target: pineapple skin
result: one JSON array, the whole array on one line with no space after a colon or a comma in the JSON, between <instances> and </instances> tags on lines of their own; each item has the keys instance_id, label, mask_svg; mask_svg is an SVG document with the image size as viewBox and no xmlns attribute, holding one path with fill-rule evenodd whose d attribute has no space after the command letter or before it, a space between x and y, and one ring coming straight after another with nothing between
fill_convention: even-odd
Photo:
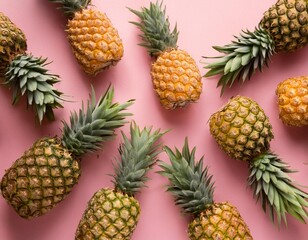
<instances>
[{"instance_id":1,"label":"pineapple skin","mask_svg":"<svg viewBox=\"0 0 308 240\"><path fill-rule=\"evenodd\" d=\"M228 239L237 240L253 240L249 228L242 218L237 208L226 201L221 203L215 203L210 206L191 222L188 227L188 235L191 240L224 240Z\"/></svg>"},{"instance_id":2,"label":"pineapple skin","mask_svg":"<svg viewBox=\"0 0 308 240\"><path fill-rule=\"evenodd\" d=\"M162 52L157 58L155 62L152 64L151 71L151 75L154 87L154 91L155 90L160 100L161 105L166 109L174 109L180 107L184 107L188 104L193 102L197 102L201 94L202 90L201 74L194 60L186 51L178 49L173 49L171 50Z\"/></svg>"},{"instance_id":3,"label":"pineapple skin","mask_svg":"<svg viewBox=\"0 0 308 240\"><path fill-rule=\"evenodd\" d=\"M78 62L86 73L90 75L94 75L112 65L116 65L116 63L122 59L124 50L121 38L120 38L117 30L113 26L107 15L93 8L85 8L75 13L74 17L68 21L67 28L68 39Z\"/></svg>"},{"instance_id":4,"label":"pineapple skin","mask_svg":"<svg viewBox=\"0 0 308 240\"><path fill-rule=\"evenodd\" d=\"M221 149L232 158L244 161L248 161L270 149L270 142L273 138L272 127L263 109L255 101L250 98L242 96L237 96L230 99L228 103L219 111L213 114L209 119L210 133L215 139Z\"/></svg>"},{"instance_id":5,"label":"pineapple skin","mask_svg":"<svg viewBox=\"0 0 308 240\"><path fill-rule=\"evenodd\" d=\"M1 31L0 38L0 75L3 76L6 72L7 69L12 60L14 60L17 55L26 53L27 47L27 41L25 35L22 30L17 27L10 19L10 18L0 12L0 33Z\"/></svg>"},{"instance_id":6,"label":"pineapple skin","mask_svg":"<svg viewBox=\"0 0 308 240\"><path fill-rule=\"evenodd\" d=\"M138 201L134 198L120 192L107 188L102 188L94 194L90 200L77 228L75 236L75 240L100 240L123 239L130 239L132 234L138 223L140 212L140 206Z\"/></svg>"},{"instance_id":7,"label":"pineapple skin","mask_svg":"<svg viewBox=\"0 0 308 240\"><path fill-rule=\"evenodd\" d=\"M308 4L307 0L279 0L265 12L260 24L262 28L266 29L273 39L275 43L275 52L291 52L301 48L305 47L308 41Z\"/></svg>"},{"instance_id":8,"label":"pineapple skin","mask_svg":"<svg viewBox=\"0 0 308 240\"><path fill-rule=\"evenodd\" d=\"M14 163L6 172L1 181L1 187L2 195L21 217L28 219L40 216L44 214L53 208L67 196L71 191L74 185L77 183L80 176L80 166L78 161L74 160L68 150L63 147L60 139L54 138L41 138L35 142L31 148L29 149L18 159Z\"/></svg>"},{"instance_id":9,"label":"pineapple skin","mask_svg":"<svg viewBox=\"0 0 308 240\"><path fill-rule=\"evenodd\" d=\"M299 127L308 125L308 76L300 76L298 77L289 78L285 80L278 84L276 91L276 95L278 99L279 117L285 125Z\"/></svg>"}]
</instances>

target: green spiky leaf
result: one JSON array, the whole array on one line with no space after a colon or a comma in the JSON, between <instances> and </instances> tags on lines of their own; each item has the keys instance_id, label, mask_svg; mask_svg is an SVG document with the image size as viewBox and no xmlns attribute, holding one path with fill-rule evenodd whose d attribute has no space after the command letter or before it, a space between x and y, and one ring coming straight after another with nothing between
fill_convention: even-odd
<instances>
[{"instance_id":1,"label":"green spiky leaf","mask_svg":"<svg viewBox=\"0 0 308 240\"><path fill-rule=\"evenodd\" d=\"M160 3L156 2L157 3L150 2L150 8L142 7L141 11L134 10L130 8L128 9L133 13L139 17L140 22L129 22L135 25L140 29L142 33L140 36L143 41L138 45L140 45L146 48L151 56L155 56L164 51L168 49L172 49L177 48L177 42L179 31L178 33L176 25L172 31L170 29L170 23L168 18L166 15L166 7L163 8L163 2Z\"/></svg>"},{"instance_id":2,"label":"green spiky leaf","mask_svg":"<svg viewBox=\"0 0 308 240\"><path fill-rule=\"evenodd\" d=\"M213 46L214 49L223 54L222 56L214 57L203 57L206 58L215 58L214 62L207 64L204 68L210 70L205 75L205 77L209 77L217 75L221 75L217 85L217 87L221 86L221 96L227 86L232 87L235 80L242 81L243 83L252 76L258 68L261 72L264 66L268 66L269 61L274 52L275 47L274 42L268 32L260 27L258 27L252 32L247 30L241 32L240 36L234 38L237 38L229 44L224 46Z\"/></svg>"},{"instance_id":3,"label":"green spiky leaf","mask_svg":"<svg viewBox=\"0 0 308 240\"><path fill-rule=\"evenodd\" d=\"M278 156L272 153L266 153L255 158L250 165L250 175L247 182L254 191L254 197L262 202L263 209L265 212L269 209L270 213L271 221L275 222L275 215L279 227L282 219L286 225L287 224L286 217L287 212L304 223L308 216L307 212L304 208L308 207L307 197L308 199L308 194L297 187L286 173L293 172L287 164L278 158Z\"/></svg>"},{"instance_id":4,"label":"green spiky leaf","mask_svg":"<svg viewBox=\"0 0 308 240\"><path fill-rule=\"evenodd\" d=\"M87 8L91 3L91 0L48 0L51 2L57 3L61 4L61 7L58 7L63 10L64 14L70 18L74 16L75 12L80 11L83 9Z\"/></svg>"},{"instance_id":5,"label":"green spiky leaf","mask_svg":"<svg viewBox=\"0 0 308 240\"><path fill-rule=\"evenodd\" d=\"M87 105L84 109L84 103L78 113L76 111L72 112L70 118L70 125L63 120L63 128L62 141L65 147L69 149L75 156L79 156L89 151L95 151L101 148L103 142L111 140L115 135L115 130L128 122L124 119L132 114L124 111L133 104L134 100L130 100L121 104L119 103L113 103L114 91L112 87L109 87L103 96L102 95L96 104L96 99L94 90L92 87L92 94L91 99L87 101Z\"/></svg>"},{"instance_id":6,"label":"green spiky leaf","mask_svg":"<svg viewBox=\"0 0 308 240\"><path fill-rule=\"evenodd\" d=\"M116 159L115 172L113 176L114 180L113 180L116 189L129 195L132 196L139 192L141 188L145 186L145 183L148 179L145 174L152 168L152 166L156 163L158 154L162 151L161 146L162 145L158 143L159 139L167 132L161 132L160 129L152 132L152 127L147 127L141 130L140 129L134 121L130 126L130 139L122 132L123 139L123 143L119 146L120 159Z\"/></svg>"},{"instance_id":7,"label":"green spiky leaf","mask_svg":"<svg viewBox=\"0 0 308 240\"><path fill-rule=\"evenodd\" d=\"M168 156L170 161L170 164L160 161L160 167L162 170L158 172L160 174L168 178L170 184L168 184L167 189L175 198L175 203L183 208L186 213L193 214L198 214L204 211L208 205L213 203L213 198L214 184L212 181L212 176L208 172L208 167L203 168L203 156L199 161L195 161L195 155L196 149L195 147L190 151L188 144L188 139L186 138L181 153L177 148L173 152L169 147L165 146L164 149Z\"/></svg>"},{"instance_id":8,"label":"green spiky leaf","mask_svg":"<svg viewBox=\"0 0 308 240\"><path fill-rule=\"evenodd\" d=\"M54 120L53 108L63 108L61 102L65 100L61 97L62 93L53 87L54 84L60 81L58 75L50 74L46 68L49 63L46 63L47 59L30 55L19 55L11 62L5 75L5 79L4 84L8 85L13 91L13 104L16 104L23 95L26 95L28 100L27 102L28 106L32 106L35 111L35 114L40 124L45 116L50 120Z\"/></svg>"}]
</instances>

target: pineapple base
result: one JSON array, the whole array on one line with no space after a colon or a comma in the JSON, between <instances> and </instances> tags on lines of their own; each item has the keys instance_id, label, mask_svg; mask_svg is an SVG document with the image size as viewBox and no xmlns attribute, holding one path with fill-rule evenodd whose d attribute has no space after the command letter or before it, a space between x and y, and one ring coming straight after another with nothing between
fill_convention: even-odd
<instances>
[{"instance_id":1,"label":"pineapple base","mask_svg":"<svg viewBox=\"0 0 308 240\"><path fill-rule=\"evenodd\" d=\"M248 227L242 218L239 212L236 207L227 202L223 202L221 203L216 203L210 206L189 224L188 229L188 235L191 240L217 240L232 239L243 240L241 239L249 240L253 239L251 235Z\"/></svg>"},{"instance_id":2,"label":"pineapple base","mask_svg":"<svg viewBox=\"0 0 308 240\"><path fill-rule=\"evenodd\" d=\"M14 163L6 172L1 181L1 187L2 195L21 217L29 219L43 215L53 208L67 196L71 191L74 185L77 183L80 176L80 169L79 162L73 159L70 154L61 144L59 139L55 138L42 138L35 142L32 147L28 150L18 159Z\"/></svg>"},{"instance_id":3,"label":"pineapple base","mask_svg":"<svg viewBox=\"0 0 308 240\"><path fill-rule=\"evenodd\" d=\"M95 9L87 8L75 13L74 18L68 21L67 29L68 39L78 62L86 73L91 75L95 75L99 72L117 63L123 56L124 51L122 41L119 36L118 32L113 26L108 17L103 13Z\"/></svg>"},{"instance_id":4,"label":"pineapple base","mask_svg":"<svg viewBox=\"0 0 308 240\"><path fill-rule=\"evenodd\" d=\"M279 117L285 125L299 127L308 125L308 76L301 76L299 77L295 77L287 79L278 84L276 91L276 93L278 100L279 113Z\"/></svg>"},{"instance_id":5,"label":"pineapple base","mask_svg":"<svg viewBox=\"0 0 308 240\"><path fill-rule=\"evenodd\" d=\"M74 240L94 240L129 239L137 225L140 213L140 207L138 201L134 198L111 189L103 188L95 193L88 203L88 205L79 223Z\"/></svg>"},{"instance_id":6,"label":"pineapple base","mask_svg":"<svg viewBox=\"0 0 308 240\"><path fill-rule=\"evenodd\" d=\"M152 79L155 90L160 100L162 106L167 109L174 109L179 107L183 107L190 103L198 101L202 91L202 87L201 76L200 72L193 58L185 51L176 49L171 49L173 50L166 51L160 54L152 65L151 74Z\"/></svg>"}]
</instances>

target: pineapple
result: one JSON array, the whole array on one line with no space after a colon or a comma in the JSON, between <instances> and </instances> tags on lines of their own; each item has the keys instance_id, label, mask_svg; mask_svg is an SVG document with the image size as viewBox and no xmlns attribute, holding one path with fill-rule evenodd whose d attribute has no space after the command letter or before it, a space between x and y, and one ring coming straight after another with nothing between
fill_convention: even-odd
<instances>
[{"instance_id":1,"label":"pineapple","mask_svg":"<svg viewBox=\"0 0 308 240\"><path fill-rule=\"evenodd\" d=\"M262 70L264 65L268 66L269 61L272 55L278 53L283 53L292 52L306 46L308 41L308 4L307 0L279 0L264 13L263 17L254 31L244 31L231 43L224 46L213 46L214 49L223 54L223 56L215 57L216 61L205 66L206 69L211 69L205 74L205 78L219 74L222 75L218 82L217 86L221 86L221 95L227 86L231 87L236 79L243 82L251 77L257 69Z\"/></svg>"},{"instance_id":2,"label":"pineapple","mask_svg":"<svg viewBox=\"0 0 308 240\"><path fill-rule=\"evenodd\" d=\"M170 165L164 162L161 162L160 166L162 170L158 172L168 178L170 182L167 189L175 198L175 203L183 208L184 212L193 216L193 220L188 224L188 235L191 240L211 240L234 239L243 239L248 240L253 239L249 229L240 214L237 208L228 202L221 202L217 203L213 201L214 189L214 184L212 180L212 176L208 173L208 167L203 168L203 156L199 161L195 162L195 154L196 148L190 151L187 138L186 139L181 153L178 149L174 152L167 146L164 148L169 158L171 163Z\"/></svg>"},{"instance_id":3,"label":"pineapple","mask_svg":"<svg viewBox=\"0 0 308 240\"><path fill-rule=\"evenodd\" d=\"M97 74L101 71L108 68L109 66L116 65L121 60L124 51L122 41L116 28L112 24L109 18L103 13L91 5L91 0L48 0L52 2L60 3L65 14L68 18L67 28L66 30L69 42L73 51L75 57L85 73L95 76Z\"/></svg>"},{"instance_id":4,"label":"pineapple","mask_svg":"<svg viewBox=\"0 0 308 240\"><path fill-rule=\"evenodd\" d=\"M289 78L279 83L276 90L276 94L278 99L279 112L279 116L283 123L289 126L299 127L308 125L308 76L301 76L299 77L295 77Z\"/></svg>"},{"instance_id":5,"label":"pineapple","mask_svg":"<svg viewBox=\"0 0 308 240\"><path fill-rule=\"evenodd\" d=\"M48 64L46 58L32 56L31 54L27 54L27 42L26 37L22 30L17 27L6 15L0 12L0 29L1 33L0 38L0 77L3 81L3 84L7 85L13 92L13 105L17 103L21 97L25 95L27 98L27 106L33 107L36 119L41 124L45 115L48 120L54 120L53 108L63 108L61 102L65 100L61 97L62 93L53 87L54 84L60 81L58 75L50 74L46 68Z\"/></svg>"},{"instance_id":6,"label":"pineapple","mask_svg":"<svg viewBox=\"0 0 308 240\"><path fill-rule=\"evenodd\" d=\"M223 108L212 115L209 120L210 132L222 150L229 156L234 159L248 162L250 171L250 175L248 178L248 184L253 190L254 196L257 200L261 200L264 212L268 210L273 223L277 222L278 227L281 223L281 219L287 224L286 213L293 215L296 218L304 222L308 216L305 207L308 207L308 201L307 203L308 194L298 188L287 174L293 172L286 163L281 160L277 155L271 152L270 146L270 142L274 137L271 124L263 109L253 100L247 97L241 96L237 96L229 100L229 101Z\"/></svg>"},{"instance_id":7,"label":"pineapple","mask_svg":"<svg viewBox=\"0 0 308 240\"><path fill-rule=\"evenodd\" d=\"M79 112L73 112L70 117L70 125L63 120L62 137L46 137L39 139L19 158L14 163L5 173L0 183L2 195L21 217L28 219L41 216L49 211L65 198L71 191L74 185L76 185L81 174L80 163L79 159L87 152L97 150L101 147L101 143L109 140L115 135L115 130L126 123L125 118L131 114L123 111L133 103L133 99L122 104L112 103L114 93L113 88L109 88L96 104L94 90L92 90L92 100L87 102L86 110L83 105Z\"/></svg>"},{"instance_id":8,"label":"pineapple","mask_svg":"<svg viewBox=\"0 0 308 240\"><path fill-rule=\"evenodd\" d=\"M140 12L132 9L129 10L140 18L140 22L131 22L135 25L143 32L141 36L143 41L140 45L146 48L150 56L155 58L155 59L151 66L151 76L154 89L160 100L161 105L166 109L174 109L179 107L183 107L190 103L197 102L202 91L202 85L200 72L194 60L186 51L178 49L177 42L179 32L178 32L176 26L171 32L170 25L165 9L162 9L162 4L157 3L151 3L149 8L143 7Z\"/></svg>"},{"instance_id":9,"label":"pineapple","mask_svg":"<svg viewBox=\"0 0 308 240\"><path fill-rule=\"evenodd\" d=\"M152 128L144 128L141 132L139 128L135 123L130 125L130 140L122 131L123 141L119 148L120 158L116 161L115 172L113 176L114 189L107 188L103 188L96 192L90 200L86 209L78 225L75 237L76 240L87 239L105 239L130 239L132 234L138 223L140 212L140 205L135 196L145 184L148 179L145 175L156 161L157 156L161 151L160 146L157 142L163 134L158 130L152 133Z\"/></svg>"}]
</instances>

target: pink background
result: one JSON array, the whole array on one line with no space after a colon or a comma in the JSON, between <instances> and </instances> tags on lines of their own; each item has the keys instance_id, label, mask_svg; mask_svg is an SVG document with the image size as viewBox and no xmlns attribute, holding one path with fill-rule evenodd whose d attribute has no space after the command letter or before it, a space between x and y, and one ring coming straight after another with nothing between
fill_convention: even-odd
<instances>
[{"instance_id":1,"label":"pink background","mask_svg":"<svg viewBox=\"0 0 308 240\"><path fill-rule=\"evenodd\" d=\"M64 103L64 108L55 110L56 122L44 122L42 126L35 125L32 111L26 109L24 100L14 107L11 104L11 91L3 85L0 89L1 114L0 123L0 176L37 139L44 136L61 135L62 120L69 121L70 111L80 109L81 102L88 99L92 83L98 96L104 92L110 83L115 87L115 100L121 102L133 98L137 100L129 110L135 114L132 118L141 126L152 126L156 129L173 129L161 139L167 146L181 148L187 135L191 147L197 146L197 158L205 154L204 162L215 179L215 202L229 201L236 206L247 223L255 240L302 240L307 239L307 226L288 215L288 228L277 229L263 212L260 203L256 203L252 196L252 191L245 185L248 174L248 164L230 159L220 150L209 133L208 118L233 96L239 94L253 98L263 107L271 121L276 138L271 142L272 150L299 172L291 175L299 184L308 185L308 150L307 127L293 128L284 126L279 119L275 93L277 83L289 77L298 76L307 74L308 48L289 54L274 55L270 67L255 76L243 86L239 84L220 97L220 89L216 89L217 77L209 79L203 78L203 93L198 103L190 105L184 109L169 111L162 108L153 90L149 73L151 61L145 49L137 45L140 41L138 28L127 22L138 19L126 8L140 9L141 6L148 6L150 1L140 0L103 1L93 0L93 4L108 15L123 40L125 51L123 59L116 66L93 78L88 76L82 72L73 56L64 31L66 20L61 11L56 9L57 5L44 0L33 0L23 1L1 0L0 9L18 26L25 32L28 40L28 52L36 56L47 57L52 62L48 67L52 73L60 74L62 81L55 86L73 101ZM172 27L176 21L180 32L178 46L190 53L199 65L201 73L205 75L204 60L201 56L217 54L210 46L227 44L243 29L253 30L265 12L276 0L249 1L241 0L226 1L204 0L165 0ZM1 196L0 199L0 240L64 240L73 239L76 227L90 197L101 187L112 187L110 174L113 170L111 162L118 154L117 149L121 139L119 133L115 140L106 144L100 152L85 155L82 162L82 175L78 184L67 198L48 214L30 221L20 218ZM165 191L166 179L154 172L159 169L156 167L149 175L151 180L137 197L141 204L142 211L139 223L133 235L133 240L188 240L186 232L189 220L174 203L171 195ZM161 153L160 159L167 161L166 153ZM121 129L128 134L128 124Z\"/></svg>"}]
</instances>

